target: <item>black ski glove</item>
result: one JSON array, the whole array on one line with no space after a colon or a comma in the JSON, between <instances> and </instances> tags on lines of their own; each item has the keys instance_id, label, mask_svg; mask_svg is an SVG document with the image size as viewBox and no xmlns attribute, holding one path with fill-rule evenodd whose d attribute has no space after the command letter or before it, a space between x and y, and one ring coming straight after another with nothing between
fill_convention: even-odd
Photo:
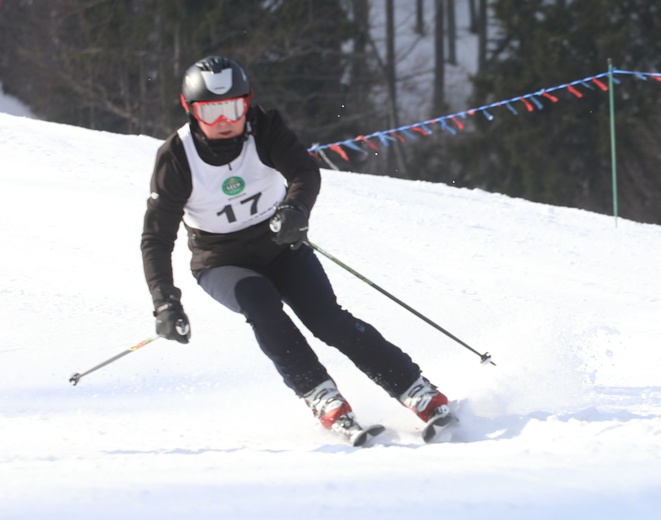
<instances>
[{"instance_id":1,"label":"black ski glove","mask_svg":"<svg viewBox=\"0 0 661 520\"><path fill-rule=\"evenodd\" d=\"M154 315L156 318L156 333L160 336L183 343L188 343L191 335L189 321L180 302L181 291L174 287L166 289L155 289L153 297L155 308Z\"/></svg>"},{"instance_id":2,"label":"black ski glove","mask_svg":"<svg viewBox=\"0 0 661 520\"><path fill-rule=\"evenodd\" d=\"M270 224L270 229L274 234L273 239L277 245L290 244L292 249L298 249L307 238L307 234L309 218L309 212L305 207L299 204L291 203L282 203L277 208L275 214L271 217Z\"/></svg>"}]
</instances>

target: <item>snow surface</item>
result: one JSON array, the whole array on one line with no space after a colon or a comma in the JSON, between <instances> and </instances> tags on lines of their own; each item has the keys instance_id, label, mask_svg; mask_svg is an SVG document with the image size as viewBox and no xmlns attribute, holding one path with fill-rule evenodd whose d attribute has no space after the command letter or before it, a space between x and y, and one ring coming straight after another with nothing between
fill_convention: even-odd
<instances>
[{"instance_id":1,"label":"snow surface","mask_svg":"<svg viewBox=\"0 0 661 520\"><path fill-rule=\"evenodd\" d=\"M0 283L0 513L1 519L364 519L658 519L661 508L661 297L661 228L591 213L442 185L323 170L323 189L311 222L311 240L482 352L490 351L497 366L482 366L479 358L322 256L341 303L405 349L452 400L462 423L452 443L425 446L419 437L422 423L370 381L337 352L309 338L364 424L382 422L389 429L377 446L366 449L348 447L319 426L305 406L284 385L257 346L244 320L210 300L189 275L185 240L178 241L174 256L175 272L192 325L192 342L186 346L160 339L87 376L74 388L67 380L153 335L150 298L143 278L139 244L149 180L158 141L150 137L118 135L0 114L0 192L2 196Z\"/></svg>"},{"instance_id":2,"label":"snow surface","mask_svg":"<svg viewBox=\"0 0 661 520\"><path fill-rule=\"evenodd\" d=\"M22 116L31 118L35 118L30 109L16 98L5 93L1 81L0 82L0 113L4 113L18 116Z\"/></svg>"}]
</instances>

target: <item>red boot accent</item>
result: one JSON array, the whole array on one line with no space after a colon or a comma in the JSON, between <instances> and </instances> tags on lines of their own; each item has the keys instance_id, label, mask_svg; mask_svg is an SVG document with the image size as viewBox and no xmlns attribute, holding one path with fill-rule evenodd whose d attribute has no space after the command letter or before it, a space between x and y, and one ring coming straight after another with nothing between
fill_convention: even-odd
<instances>
[{"instance_id":1,"label":"red boot accent","mask_svg":"<svg viewBox=\"0 0 661 520\"><path fill-rule=\"evenodd\" d=\"M331 410L325 412L319 419L322 425L327 429L331 429L334 423L343 415L351 413L352 409L348 402L342 401L341 406Z\"/></svg>"},{"instance_id":2,"label":"red boot accent","mask_svg":"<svg viewBox=\"0 0 661 520\"><path fill-rule=\"evenodd\" d=\"M425 422L427 422L434 416L439 415L439 408L443 406L447 406L448 400L446 396L439 391L437 394L433 396L427 405L422 411L414 410L417 415Z\"/></svg>"}]
</instances>

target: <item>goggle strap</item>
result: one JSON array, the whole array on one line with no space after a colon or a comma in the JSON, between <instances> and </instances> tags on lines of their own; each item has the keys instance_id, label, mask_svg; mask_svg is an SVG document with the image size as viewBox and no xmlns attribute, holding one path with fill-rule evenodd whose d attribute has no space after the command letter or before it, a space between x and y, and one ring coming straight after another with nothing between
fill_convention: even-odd
<instances>
[{"instance_id":1,"label":"goggle strap","mask_svg":"<svg viewBox=\"0 0 661 520\"><path fill-rule=\"evenodd\" d=\"M190 112L190 108L186 102L183 93L180 93L180 101L182 105L186 112Z\"/></svg>"}]
</instances>

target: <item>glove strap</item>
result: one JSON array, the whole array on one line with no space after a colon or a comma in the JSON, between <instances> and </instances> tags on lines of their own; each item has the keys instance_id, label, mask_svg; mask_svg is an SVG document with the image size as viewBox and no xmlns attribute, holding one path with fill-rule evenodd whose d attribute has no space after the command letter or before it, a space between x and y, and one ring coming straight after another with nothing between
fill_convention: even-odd
<instances>
[{"instance_id":1,"label":"glove strap","mask_svg":"<svg viewBox=\"0 0 661 520\"><path fill-rule=\"evenodd\" d=\"M153 313L155 317L160 313L175 307L178 305L180 306L179 302L166 302L161 304L157 305Z\"/></svg>"}]
</instances>

